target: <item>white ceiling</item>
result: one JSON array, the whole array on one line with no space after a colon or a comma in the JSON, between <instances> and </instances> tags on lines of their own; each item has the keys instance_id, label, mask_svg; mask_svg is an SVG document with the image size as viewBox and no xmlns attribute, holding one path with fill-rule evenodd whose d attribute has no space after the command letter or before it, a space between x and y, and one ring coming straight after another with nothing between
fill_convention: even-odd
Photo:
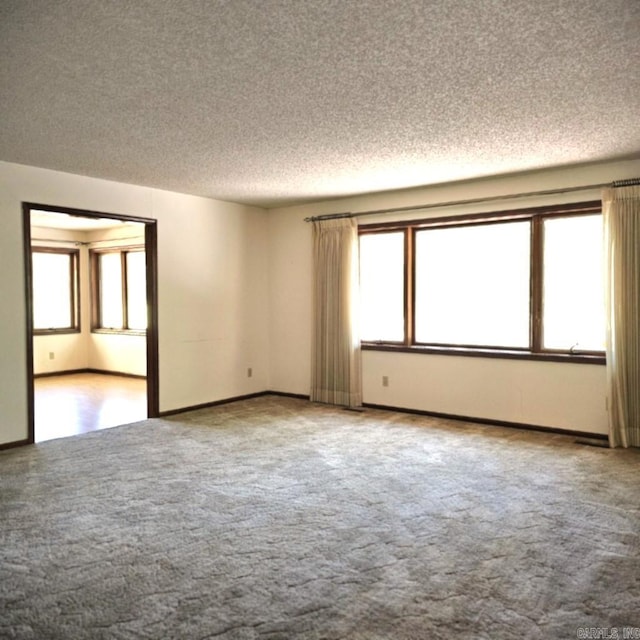
<instances>
[{"instance_id":1,"label":"white ceiling","mask_svg":"<svg viewBox=\"0 0 640 640\"><path fill-rule=\"evenodd\" d=\"M268 207L571 164L640 156L640 0L136 0L129 2L97 0L1 0L0 11L0 159L81 174Z\"/></svg>"}]
</instances>

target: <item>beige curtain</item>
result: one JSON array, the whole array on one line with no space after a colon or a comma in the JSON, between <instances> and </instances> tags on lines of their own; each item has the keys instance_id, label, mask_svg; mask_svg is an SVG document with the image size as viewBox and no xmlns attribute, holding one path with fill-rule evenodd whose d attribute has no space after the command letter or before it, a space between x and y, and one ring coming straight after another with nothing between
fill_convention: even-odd
<instances>
[{"instance_id":1,"label":"beige curtain","mask_svg":"<svg viewBox=\"0 0 640 640\"><path fill-rule=\"evenodd\" d=\"M354 219L347 218L313 222L314 273L312 357L311 400L320 402L353 407L362 406L362 392L358 312L359 304L359 274L357 225Z\"/></svg>"},{"instance_id":2,"label":"beige curtain","mask_svg":"<svg viewBox=\"0 0 640 640\"><path fill-rule=\"evenodd\" d=\"M603 190L603 214L605 245L607 336L607 373L609 420L609 442L611 447L640 447L640 195L640 185L607 189Z\"/></svg>"}]
</instances>

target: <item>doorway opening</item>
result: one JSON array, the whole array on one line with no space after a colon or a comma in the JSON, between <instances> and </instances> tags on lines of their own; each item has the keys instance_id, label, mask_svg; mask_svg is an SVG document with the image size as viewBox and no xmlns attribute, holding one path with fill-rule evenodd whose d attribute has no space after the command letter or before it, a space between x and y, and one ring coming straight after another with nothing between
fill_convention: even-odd
<instances>
[{"instance_id":1,"label":"doorway opening","mask_svg":"<svg viewBox=\"0 0 640 640\"><path fill-rule=\"evenodd\" d=\"M28 421L28 439L30 443L137 421L158 415L157 256L157 220L140 217L23 202L23 217L27 321Z\"/></svg>"}]
</instances>

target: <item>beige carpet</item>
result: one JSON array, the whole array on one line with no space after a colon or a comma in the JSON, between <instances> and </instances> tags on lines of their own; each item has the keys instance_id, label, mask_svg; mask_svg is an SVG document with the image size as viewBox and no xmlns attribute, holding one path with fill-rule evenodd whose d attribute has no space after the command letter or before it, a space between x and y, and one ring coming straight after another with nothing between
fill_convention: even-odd
<instances>
[{"instance_id":1,"label":"beige carpet","mask_svg":"<svg viewBox=\"0 0 640 640\"><path fill-rule=\"evenodd\" d=\"M640 628L640 453L575 445L572 438L371 410L356 413L289 398L267 396L165 419L153 420L0 453L0 637L27 639L259 639L577 638L581 628Z\"/></svg>"}]
</instances>

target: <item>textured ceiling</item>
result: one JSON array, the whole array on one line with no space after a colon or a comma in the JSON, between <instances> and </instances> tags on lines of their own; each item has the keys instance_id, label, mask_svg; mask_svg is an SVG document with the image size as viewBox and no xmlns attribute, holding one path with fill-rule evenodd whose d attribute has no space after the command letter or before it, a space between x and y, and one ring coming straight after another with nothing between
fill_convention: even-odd
<instances>
[{"instance_id":1,"label":"textured ceiling","mask_svg":"<svg viewBox=\"0 0 640 640\"><path fill-rule=\"evenodd\" d=\"M0 0L0 159L15 162L267 207L570 164L640 156L640 0L258 0Z\"/></svg>"}]
</instances>

